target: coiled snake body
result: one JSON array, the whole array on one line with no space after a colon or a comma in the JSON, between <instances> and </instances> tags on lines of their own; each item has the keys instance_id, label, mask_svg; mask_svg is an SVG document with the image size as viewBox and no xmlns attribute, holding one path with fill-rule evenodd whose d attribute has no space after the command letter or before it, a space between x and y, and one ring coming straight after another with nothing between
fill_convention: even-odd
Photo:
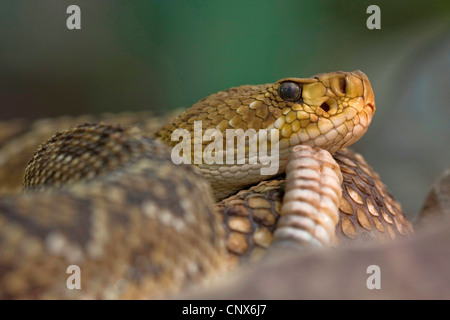
<instances>
[{"instance_id":1,"label":"coiled snake body","mask_svg":"<svg viewBox=\"0 0 450 320\"><path fill-rule=\"evenodd\" d=\"M176 117L171 123L156 131L157 142L140 116L138 120L127 115L99 119L123 124L85 124L60 132L40 146L28 164L25 175L24 194L0 196L0 298L158 298L233 268L240 261L252 262L258 260L272 243L311 246L336 245L354 240L371 239L387 240L412 234L412 228L400 207L361 156L345 148L359 139L367 130L375 110L372 88L366 76L360 71L322 74L309 78L287 78L268 85L236 87L207 97ZM268 133L265 142L269 145L277 144L279 167L269 176L262 176L259 171L267 165L261 161L250 164L251 141L247 141L244 163L198 163L194 166L173 164L167 144L173 148L179 142L172 135L177 128L193 135L196 121L201 121L203 131L215 129L223 133L228 129L278 130L279 142ZM0 137L0 176L2 183L14 186L13 178L6 179L15 165L11 158L19 153L8 143L20 141L20 136L31 138L20 126L1 124L5 131ZM78 265L81 271L81 290L69 290L66 285L69 265ZM191 154L184 154L185 159L194 160L197 147L192 140ZM200 150L204 153L211 139L201 145Z\"/></svg>"}]
</instances>

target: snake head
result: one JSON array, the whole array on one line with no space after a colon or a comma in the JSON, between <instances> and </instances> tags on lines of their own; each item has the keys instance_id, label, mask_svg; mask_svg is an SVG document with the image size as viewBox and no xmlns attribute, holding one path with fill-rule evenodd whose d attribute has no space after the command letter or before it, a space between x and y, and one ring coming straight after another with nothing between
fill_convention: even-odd
<instances>
[{"instance_id":1,"label":"snake head","mask_svg":"<svg viewBox=\"0 0 450 320\"><path fill-rule=\"evenodd\" d=\"M366 131L371 121L375 111L374 95L368 77L362 72L358 70L351 72L335 72L319 74L310 78L285 78L271 84L259 85L246 85L219 92L203 99L181 114L171 123L158 132L157 136L165 142L172 146L178 142L171 141L171 135L175 129L185 129L193 134L195 121L201 121L203 130L211 129L220 131L225 135L226 129L242 129L245 133L248 129L261 130L279 129L279 133L281 153L298 144L306 144L328 150L333 153L356 142Z\"/></svg>"},{"instance_id":2,"label":"snake head","mask_svg":"<svg viewBox=\"0 0 450 320\"><path fill-rule=\"evenodd\" d=\"M336 72L319 74L310 78L287 78L277 81L273 86L274 99L281 108L280 114L272 126L280 130L280 134L282 145L293 147L299 144L307 144L325 149L333 153L356 142L367 130L375 111L375 106L373 90L367 76L362 72L358 70L351 72Z\"/></svg>"},{"instance_id":3,"label":"snake head","mask_svg":"<svg viewBox=\"0 0 450 320\"><path fill-rule=\"evenodd\" d=\"M215 189L217 198L221 198L238 190L242 187L260 181L265 178L284 172L292 147L303 144L321 148L333 153L357 141L366 131L372 119L375 109L373 92L367 76L359 70L352 72L336 72L320 74L310 78L285 78L271 84L257 85L245 85L218 92L199 101L157 132L156 136L171 147L179 162L196 164ZM264 152L270 149L270 157Z\"/></svg>"}]
</instances>

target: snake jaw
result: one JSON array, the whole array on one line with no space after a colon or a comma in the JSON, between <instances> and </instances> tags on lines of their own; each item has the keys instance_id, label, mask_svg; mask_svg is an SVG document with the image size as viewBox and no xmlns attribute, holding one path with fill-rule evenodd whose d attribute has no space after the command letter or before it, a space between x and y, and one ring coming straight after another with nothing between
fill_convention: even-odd
<instances>
[{"instance_id":1,"label":"snake jaw","mask_svg":"<svg viewBox=\"0 0 450 320\"><path fill-rule=\"evenodd\" d=\"M376 110L375 103L374 95L372 87L368 78L361 70L356 70L350 73L352 76L358 79L358 86L362 87L361 103L362 109L357 108L358 112L353 121L359 122L359 125L355 125L354 130L354 135L349 141L344 144L343 148L348 146L354 143L360 139L364 134L366 132Z\"/></svg>"}]
</instances>

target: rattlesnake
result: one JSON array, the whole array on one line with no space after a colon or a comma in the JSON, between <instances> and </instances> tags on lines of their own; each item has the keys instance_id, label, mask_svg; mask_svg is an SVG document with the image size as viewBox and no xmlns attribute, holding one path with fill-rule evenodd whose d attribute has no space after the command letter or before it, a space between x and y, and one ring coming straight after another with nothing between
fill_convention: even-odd
<instances>
[{"instance_id":1,"label":"rattlesnake","mask_svg":"<svg viewBox=\"0 0 450 320\"><path fill-rule=\"evenodd\" d=\"M366 131L375 110L372 88L366 75L360 71L320 74L310 78L285 78L272 84L232 88L207 97L176 117L171 123L156 131L155 140L146 115L105 116L94 120L122 124L88 123L58 133L41 145L29 162L26 170L23 195L12 194L0 197L0 298L159 298L178 291L188 285L228 271L240 262L253 263L262 257L274 238L284 242L307 243L310 236L313 245L345 243L357 239L377 239L386 240L412 235L412 227L400 207L361 156L345 148L359 139ZM269 176L261 176L260 170L266 166L260 163L248 164L251 145L247 145L244 164L217 164L175 165L169 149L163 143L172 147L177 146L172 134L177 128L193 134L195 121L201 121L203 130L216 129L223 133L228 129L277 129L279 133L279 167ZM0 138L0 178L8 191L17 187L17 177L8 169L23 161L22 149L10 145L25 140L24 148L29 149L41 135L39 130L49 133L47 127L62 129L66 125L93 119L89 117L85 119L52 121L33 125L34 129L28 132L29 124L20 122L0 123L4 130ZM333 219L324 203L328 185L310 188L315 179L310 160L315 157L322 173L329 167L342 177L342 198L334 204L336 215ZM284 181L285 166L295 162L288 156L310 151L300 166L301 182L310 180L309 197ZM74 264L80 266L82 290L70 290L66 287L67 267ZM184 154L186 160L194 160L196 147L192 139L191 154ZM292 196L282 204L286 184L286 195L293 189ZM339 166L328 163L334 161L326 150L331 152ZM318 218L309 211L307 207L318 212ZM275 143L274 136L269 136L270 145ZM208 147L205 142L200 149Z\"/></svg>"}]
</instances>

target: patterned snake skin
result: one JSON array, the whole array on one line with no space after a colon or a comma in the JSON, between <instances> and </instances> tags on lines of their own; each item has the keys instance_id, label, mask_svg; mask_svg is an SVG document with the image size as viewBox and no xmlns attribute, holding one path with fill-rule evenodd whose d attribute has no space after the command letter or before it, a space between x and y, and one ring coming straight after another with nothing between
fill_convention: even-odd
<instances>
[{"instance_id":1,"label":"patterned snake skin","mask_svg":"<svg viewBox=\"0 0 450 320\"><path fill-rule=\"evenodd\" d=\"M0 251L0 299L34 298L97 299L161 298L195 283L206 283L215 276L224 274L240 263L256 263L276 237L279 224L286 225L286 213L295 229L315 231L329 225L329 217L317 218L306 209L309 204L295 204L294 209L284 209L283 196L292 190L296 202L302 200L301 191L285 182L285 170L295 146L305 144L317 148L318 152L332 153L342 184L337 200L335 226L331 231L332 246L369 239L386 241L413 234L412 228L400 206L392 197L377 175L361 156L345 148L359 139L366 131L375 110L372 90L366 76L361 71L321 74L311 78L287 78L268 85L237 87L209 96L182 113L161 129L157 129L164 120L154 118L145 113L52 119L31 123L21 119L0 124L0 182ZM172 133L178 128L194 134L194 121L202 121L202 130L251 129L279 129L279 169L270 176L260 176L262 164L217 164L175 165L171 160L171 151L179 141L172 141ZM70 290L66 287L67 269L71 265L78 265L81 271L81 290ZM193 140L191 152L186 159L194 160L195 145ZM24 194L19 191L25 166ZM268 134L268 145L276 142ZM157 138L172 148L154 139L154 132ZM205 151L205 142L200 151Z\"/></svg>"}]
</instances>

